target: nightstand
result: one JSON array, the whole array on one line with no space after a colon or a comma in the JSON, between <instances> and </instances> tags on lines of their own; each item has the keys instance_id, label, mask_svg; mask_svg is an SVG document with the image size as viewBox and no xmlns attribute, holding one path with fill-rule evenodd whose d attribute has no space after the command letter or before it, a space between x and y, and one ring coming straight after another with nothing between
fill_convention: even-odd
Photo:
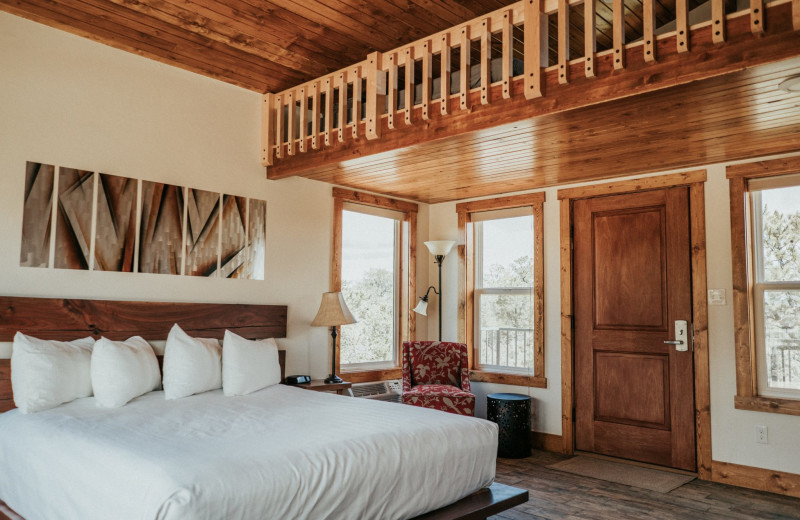
<instances>
[{"instance_id":1,"label":"nightstand","mask_svg":"<svg viewBox=\"0 0 800 520\"><path fill-rule=\"evenodd\" d=\"M325 381L321 379L313 380L310 383L295 385L296 387L314 391L325 392L334 392L342 396L345 390L350 390L352 383L344 381L340 383L325 383Z\"/></svg>"}]
</instances>

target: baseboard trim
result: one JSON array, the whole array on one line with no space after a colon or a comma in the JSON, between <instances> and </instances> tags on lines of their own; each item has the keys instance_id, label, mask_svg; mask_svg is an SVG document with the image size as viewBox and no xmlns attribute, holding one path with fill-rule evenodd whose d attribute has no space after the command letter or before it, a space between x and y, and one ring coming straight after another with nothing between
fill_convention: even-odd
<instances>
[{"instance_id":1,"label":"baseboard trim","mask_svg":"<svg viewBox=\"0 0 800 520\"><path fill-rule=\"evenodd\" d=\"M718 461L712 461L711 480L715 482L800 498L800 475L791 473L772 470Z\"/></svg>"},{"instance_id":2,"label":"baseboard trim","mask_svg":"<svg viewBox=\"0 0 800 520\"><path fill-rule=\"evenodd\" d=\"M533 431L531 433L531 445L534 449L538 449L551 452L562 453L562 437L563 436L539 432Z\"/></svg>"}]
</instances>

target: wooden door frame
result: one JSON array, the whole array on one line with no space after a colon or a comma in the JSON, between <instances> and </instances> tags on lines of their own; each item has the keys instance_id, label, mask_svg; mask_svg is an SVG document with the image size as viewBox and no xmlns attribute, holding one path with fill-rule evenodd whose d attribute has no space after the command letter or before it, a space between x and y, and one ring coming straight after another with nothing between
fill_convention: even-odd
<instances>
[{"instance_id":1,"label":"wooden door frame","mask_svg":"<svg viewBox=\"0 0 800 520\"><path fill-rule=\"evenodd\" d=\"M697 466L698 477L705 480L711 480L711 439L707 291L704 184L707 177L706 169L558 190L560 204L561 328L562 402L562 453L574 454L574 353L573 328L574 324L573 303L573 200L682 186L689 187L691 250L692 306L694 334L694 387Z\"/></svg>"}]
</instances>

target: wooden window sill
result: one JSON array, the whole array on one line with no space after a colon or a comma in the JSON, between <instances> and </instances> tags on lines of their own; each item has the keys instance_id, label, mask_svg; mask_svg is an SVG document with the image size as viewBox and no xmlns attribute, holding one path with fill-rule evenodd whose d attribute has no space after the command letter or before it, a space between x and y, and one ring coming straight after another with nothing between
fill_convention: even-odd
<instances>
[{"instance_id":1,"label":"wooden window sill","mask_svg":"<svg viewBox=\"0 0 800 520\"><path fill-rule=\"evenodd\" d=\"M547 388L547 379L544 377L510 373L492 372L477 370L470 370L470 382L479 382L505 384L541 388Z\"/></svg>"},{"instance_id":2,"label":"wooden window sill","mask_svg":"<svg viewBox=\"0 0 800 520\"><path fill-rule=\"evenodd\" d=\"M800 400L759 396L735 396L735 409L794 415L800 416Z\"/></svg>"},{"instance_id":3,"label":"wooden window sill","mask_svg":"<svg viewBox=\"0 0 800 520\"><path fill-rule=\"evenodd\" d=\"M391 368L389 369L384 369L361 371L343 372L339 374L341 378L349 382L354 383L368 382L389 380L396 379L402 379L402 368Z\"/></svg>"}]
</instances>

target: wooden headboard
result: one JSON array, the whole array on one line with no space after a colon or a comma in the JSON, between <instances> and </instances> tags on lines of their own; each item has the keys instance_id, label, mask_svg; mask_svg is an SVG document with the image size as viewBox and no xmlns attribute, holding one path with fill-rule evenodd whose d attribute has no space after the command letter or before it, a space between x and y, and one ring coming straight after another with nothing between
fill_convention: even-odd
<instances>
[{"instance_id":1,"label":"wooden headboard","mask_svg":"<svg viewBox=\"0 0 800 520\"><path fill-rule=\"evenodd\" d=\"M183 303L14 297L0 297L0 342L10 342L17 331L43 339L72 340L88 336L119 340L138 335L148 340L165 340L172 326L177 322L189 335L222 339L226 329L249 339L286 337L287 306L279 305ZM0 360L0 413L14 407L12 394L10 360ZM285 351L279 351L282 380L285 375Z\"/></svg>"}]
</instances>

